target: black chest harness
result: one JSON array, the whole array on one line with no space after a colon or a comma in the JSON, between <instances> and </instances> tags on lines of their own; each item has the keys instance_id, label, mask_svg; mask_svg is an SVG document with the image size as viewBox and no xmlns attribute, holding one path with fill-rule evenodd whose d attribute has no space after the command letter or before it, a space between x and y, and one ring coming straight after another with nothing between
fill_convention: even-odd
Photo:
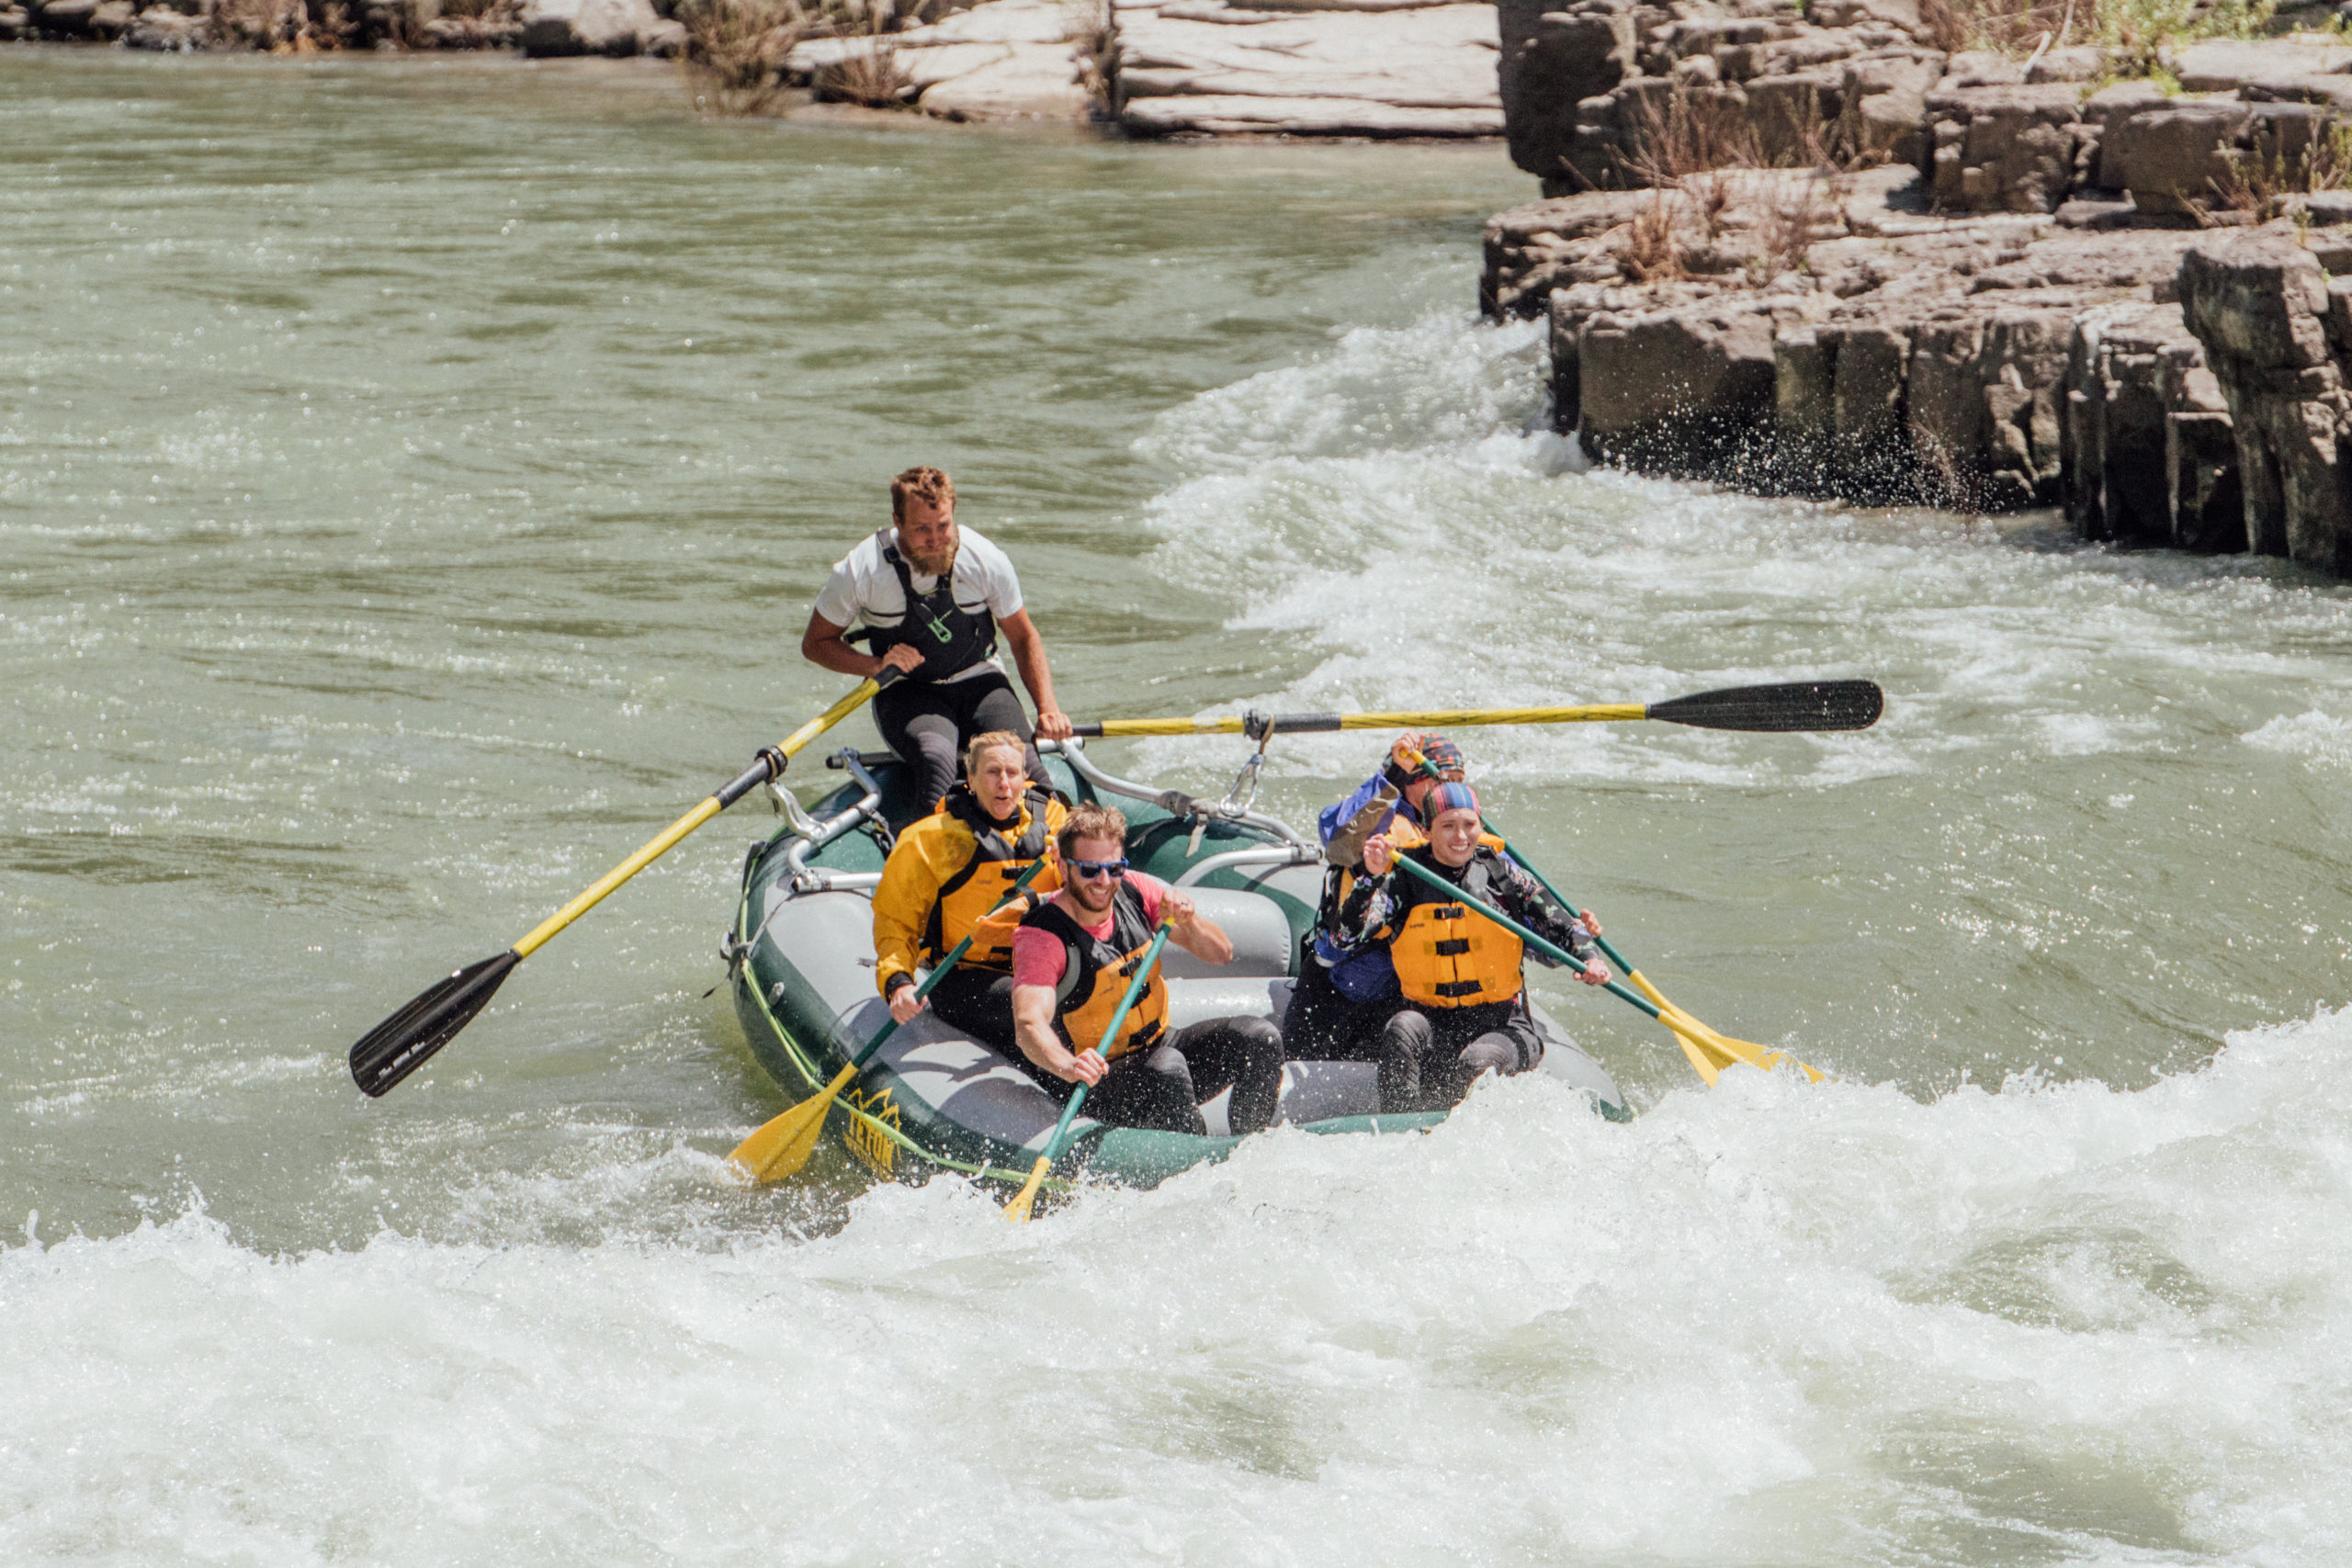
<instances>
[{"instance_id":1,"label":"black chest harness","mask_svg":"<svg viewBox=\"0 0 2352 1568\"><path fill-rule=\"evenodd\" d=\"M953 676L994 655L996 630L992 614L984 604L977 613L966 611L956 602L952 571L940 577L930 593L919 595L912 585L912 575L896 543L883 542L883 558L897 574L906 610L896 626L871 626L868 640L870 649L877 658L901 643L914 647L923 655L922 663L907 679L933 682Z\"/></svg>"}]
</instances>

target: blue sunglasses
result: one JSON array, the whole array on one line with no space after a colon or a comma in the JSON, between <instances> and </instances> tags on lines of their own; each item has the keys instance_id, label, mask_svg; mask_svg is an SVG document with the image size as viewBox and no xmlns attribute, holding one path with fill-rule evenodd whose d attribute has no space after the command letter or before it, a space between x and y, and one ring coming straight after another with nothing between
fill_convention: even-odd
<instances>
[{"instance_id":1,"label":"blue sunglasses","mask_svg":"<svg viewBox=\"0 0 2352 1568\"><path fill-rule=\"evenodd\" d=\"M1109 861L1093 861L1075 859L1065 862L1066 869L1074 876L1089 879L1115 875L1125 872L1131 864L1126 858Z\"/></svg>"}]
</instances>

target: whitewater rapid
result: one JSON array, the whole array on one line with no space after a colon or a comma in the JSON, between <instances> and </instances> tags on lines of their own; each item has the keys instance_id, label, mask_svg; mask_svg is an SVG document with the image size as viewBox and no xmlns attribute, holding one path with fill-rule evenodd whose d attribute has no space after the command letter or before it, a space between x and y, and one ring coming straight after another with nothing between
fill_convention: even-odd
<instances>
[{"instance_id":1,"label":"whitewater rapid","mask_svg":"<svg viewBox=\"0 0 2352 1568\"><path fill-rule=\"evenodd\" d=\"M2274 562L2081 547L2056 523L1765 501L1591 468L1547 425L1539 330L1470 319L1478 220L1529 190L1498 149L1155 147L693 119L660 73L471 62L154 61L80 51L0 59L0 1562L1014 1564L2327 1564L2348 1559L2347 1256L2352 591ZM878 476L922 460L956 473L967 520L1014 553L1069 709L1082 716L1654 699L1742 681L1871 676L1888 716L1860 735L1748 737L1645 725L1460 731L1491 815L1684 1007L1832 1072L1826 1086L1735 1071L1710 1091L1646 1020L1542 975L1537 991L1640 1111L1617 1126L1542 1076L1489 1084L1426 1137L1266 1136L1151 1193L1097 1190L1020 1230L960 1180L882 1188L831 1151L789 1187L734 1188L721 1156L783 1104L713 986L745 844L775 825L747 802L539 953L424 1073L371 1102L344 1071L348 1043L437 974L503 947L840 691L795 651L808 596L878 509ZM1280 737L1260 806L1301 824L1372 767L1380 736ZM1097 749L1116 773L1222 793L1245 749L1207 738Z\"/></svg>"},{"instance_id":2,"label":"whitewater rapid","mask_svg":"<svg viewBox=\"0 0 2352 1568\"><path fill-rule=\"evenodd\" d=\"M697 1244L438 1245L387 1230L358 1249L264 1255L198 1213L109 1239L20 1243L0 1256L11 1370L0 1420L0 1541L11 1561L946 1562L2335 1562L2347 1538L2347 1258L2337 1238L2351 1171L2352 1089L2322 1065L2352 1050L2352 1014L2236 1035L2205 1069L2125 1092L2094 1083L1969 1086L1926 1105L1892 1089L1731 1074L1719 1090L1677 1089L1627 1127L1539 1077L1489 1085L1425 1139L1323 1139L1281 1131L1151 1192L1102 1192L1023 1229L959 1181L865 1192L832 1235L746 1232Z\"/></svg>"}]
</instances>

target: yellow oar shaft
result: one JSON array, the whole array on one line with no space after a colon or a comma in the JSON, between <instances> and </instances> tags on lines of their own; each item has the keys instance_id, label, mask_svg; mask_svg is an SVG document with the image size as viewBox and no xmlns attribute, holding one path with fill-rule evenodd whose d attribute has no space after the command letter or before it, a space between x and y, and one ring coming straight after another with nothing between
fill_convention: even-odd
<instances>
[{"instance_id":1,"label":"yellow oar shaft","mask_svg":"<svg viewBox=\"0 0 2352 1568\"><path fill-rule=\"evenodd\" d=\"M1274 716L1272 721L1276 734L1422 727L1456 728L1494 725L1631 721L1647 717L1645 704L1606 704L1567 706ZM1245 733L1245 719L1236 716L1212 719L1175 718L1113 720L1080 727L1080 734L1118 738Z\"/></svg>"},{"instance_id":2,"label":"yellow oar shaft","mask_svg":"<svg viewBox=\"0 0 2352 1568\"><path fill-rule=\"evenodd\" d=\"M513 949L518 958L526 958L724 808L729 802L723 791L707 798L528 933ZM800 727L776 748L788 758L871 698L880 687L870 678L816 717Z\"/></svg>"}]
</instances>

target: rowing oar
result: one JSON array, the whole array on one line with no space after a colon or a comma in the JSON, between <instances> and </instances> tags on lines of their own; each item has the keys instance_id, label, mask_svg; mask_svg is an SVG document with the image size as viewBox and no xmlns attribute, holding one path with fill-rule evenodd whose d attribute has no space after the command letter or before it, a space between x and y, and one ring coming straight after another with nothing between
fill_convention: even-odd
<instances>
[{"instance_id":1,"label":"rowing oar","mask_svg":"<svg viewBox=\"0 0 2352 1568\"><path fill-rule=\"evenodd\" d=\"M708 797L504 952L460 969L426 989L358 1041L351 1049L348 1065L357 1086L371 1098L385 1094L460 1032L487 1004L508 975L526 958L706 822L763 784L781 776L791 756L898 678L898 671L887 669L860 685L777 745L763 750L750 768Z\"/></svg>"},{"instance_id":2,"label":"rowing oar","mask_svg":"<svg viewBox=\"0 0 2352 1568\"><path fill-rule=\"evenodd\" d=\"M1077 1113L1086 1098L1090 1085L1080 1081L1075 1088L1042 1154L1023 1188L1006 1206L1003 1213L1009 1222L1018 1224L1029 1221L1035 1196L1049 1168L1060 1156ZM1164 911L1159 927L1098 1045L1091 1048L1107 1061L1109 1046L1149 980L1172 928L1172 913Z\"/></svg>"},{"instance_id":3,"label":"rowing oar","mask_svg":"<svg viewBox=\"0 0 2352 1568\"><path fill-rule=\"evenodd\" d=\"M899 1026L895 1015L887 1021L871 1041L815 1096L793 1107L755 1130L733 1150L728 1158L750 1181L763 1183L782 1179L798 1172L809 1158L832 1103ZM915 998L920 1002L954 970L978 934L977 924L932 970L915 989ZM993 914L1011 904L1047 863L1042 856L1023 870L989 914Z\"/></svg>"},{"instance_id":4,"label":"rowing oar","mask_svg":"<svg viewBox=\"0 0 2352 1568\"><path fill-rule=\"evenodd\" d=\"M1758 732L1815 732L1854 730L1869 728L1883 712L1883 693L1873 681L1851 680L1784 683L1716 690L1651 704L1602 704L1570 706L1439 710L1407 712L1262 715L1253 711L1237 717L1108 720L1075 726L1075 735L1087 739L1240 733L1255 740L1269 732L1306 733L1372 728L1452 728L1490 725L1657 720L1699 728Z\"/></svg>"},{"instance_id":5,"label":"rowing oar","mask_svg":"<svg viewBox=\"0 0 2352 1568\"><path fill-rule=\"evenodd\" d=\"M1768 1071L1789 1056L1758 1044L1722 1034L1670 1001L1601 934L1593 932L1594 943L1658 1010L1657 1015L1676 1035L1704 1082L1713 1087L1722 1067L1739 1062ZM1503 851L1533 877L1560 908L1574 916L1578 910L1508 838L1503 839ZM1824 1081L1825 1075L1801 1061L1794 1062L1813 1082Z\"/></svg>"},{"instance_id":6,"label":"rowing oar","mask_svg":"<svg viewBox=\"0 0 2352 1568\"><path fill-rule=\"evenodd\" d=\"M1425 882L1452 900L1460 902L1520 938L1525 944L1569 967L1581 970L1583 962L1491 906L1476 898L1399 852L1392 863ZM1703 1047L1711 1043L1699 1033L1713 1034L1669 1005L1664 1009L1611 978L1604 983L1605 988L1673 1032L1703 1080L1712 1086L1721 1071L1708 1061Z\"/></svg>"}]
</instances>

